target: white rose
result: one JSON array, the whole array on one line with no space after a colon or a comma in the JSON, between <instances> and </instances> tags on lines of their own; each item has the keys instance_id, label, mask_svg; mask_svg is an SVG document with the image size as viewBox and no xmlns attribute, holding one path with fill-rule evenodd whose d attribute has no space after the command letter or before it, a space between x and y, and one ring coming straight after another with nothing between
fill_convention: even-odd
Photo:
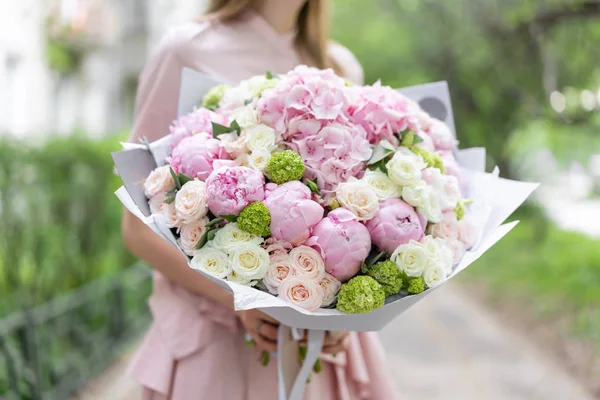
<instances>
[{"instance_id":1,"label":"white rose","mask_svg":"<svg viewBox=\"0 0 600 400\"><path fill-rule=\"evenodd\" d=\"M198 250L195 248L198 242L207 230L206 225L210 220L206 217L202 218L202 219L188 223L184 223L179 230L179 234L180 236L178 241L180 246L186 255L192 256L196 254Z\"/></svg>"},{"instance_id":2,"label":"white rose","mask_svg":"<svg viewBox=\"0 0 600 400\"><path fill-rule=\"evenodd\" d=\"M230 258L231 267L235 273L249 280L256 280L263 279L270 265L270 260L269 255L265 250L258 246L249 244L239 246L231 255Z\"/></svg>"},{"instance_id":3,"label":"white rose","mask_svg":"<svg viewBox=\"0 0 600 400\"><path fill-rule=\"evenodd\" d=\"M259 149L263 149L268 151L272 151L275 147L276 137L276 133L274 129L266 125L262 124L257 124L259 125L254 125L246 129L244 129L243 134L245 135L247 143L247 147L252 151Z\"/></svg>"},{"instance_id":4,"label":"white rose","mask_svg":"<svg viewBox=\"0 0 600 400\"><path fill-rule=\"evenodd\" d=\"M324 294L322 303L320 307L326 307L332 304L336 300L337 294L341 287L341 282L331 275L325 272L325 275L319 283L323 290Z\"/></svg>"},{"instance_id":5,"label":"white rose","mask_svg":"<svg viewBox=\"0 0 600 400\"><path fill-rule=\"evenodd\" d=\"M236 132L231 132L233 133L222 134L218 136L219 139L224 150L233 158L237 158L246 155L248 150L246 144L246 136L240 136L238 137Z\"/></svg>"},{"instance_id":6,"label":"white rose","mask_svg":"<svg viewBox=\"0 0 600 400\"><path fill-rule=\"evenodd\" d=\"M170 172L170 165L164 165L166 166L159 167L153 170L149 175L144 182L144 189L146 197L150 198L160 193L165 193L171 191L175 189L175 182Z\"/></svg>"},{"instance_id":7,"label":"white rose","mask_svg":"<svg viewBox=\"0 0 600 400\"><path fill-rule=\"evenodd\" d=\"M232 271L227 254L218 249L208 246L206 246L196 252L190 263L191 267L196 270L198 270L220 279L227 277Z\"/></svg>"},{"instance_id":8,"label":"white rose","mask_svg":"<svg viewBox=\"0 0 600 400\"><path fill-rule=\"evenodd\" d=\"M249 106L240 107L233 110L230 117L233 121L234 119L242 129L250 127L254 125L258 124L258 115L256 111L252 106L248 105Z\"/></svg>"},{"instance_id":9,"label":"white rose","mask_svg":"<svg viewBox=\"0 0 600 400\"><path fill-rule=\"evenodd\" d=\"M406 186L402 188L402 198L405 202L414 207L420 207L424 206L427 202L433 191L431 186L429 186L425 181L420 181L413 186Z\"/></svg>"},{"instance_id":10,"label":"white rose","mask_svg":"<svg viewBox=\"0 0 600 400\"><path fill-rule=\"evenodd\" d=\"M242 87L238 85L227 90L224 94L219 104L220 108L226 110L232 110L237 109L243 107L245 102L253 96L246 87Z\"/></svg>"},{"instance_id":11,"label":"white rose","mask_svg":"<svg viewBox=\"0 0 600 400\"><path fill-rule=\"evenodd\" d=\"M436 150L447 150L445 151L453 150L456 146L458 142L457 142L449 128L445 123L432 117L429 132L429 134L433 141L435 146Z\"/></svg>"},{"instance_id":12,"label":"white rose","mask_svg":"<svg viewBox=\"0 0 600 400\"><path fill-rule=\"evenodd\" d=\"M204 182L197 180L186 182L177 193L174 201L176 210L178 217L182 219L183 222L188 223L198 220L206 216L208 211L207 202L206 186Z\"/></svg>"},{"instance_id":13,"label":"white rose","mask_svg":"<svg viewBox=\"0 0 600 400\"><path fill-rule=\"evenodd\" d=\"M296 269L298 274L304 275L318 282L324 277L325 271L325 266L324 261L319 252L308 246L299 246L292 249L289 255L292 265Z\"/></svg>"},{"instance_id":14,"label":"white rose","mask_svg":"<svg viewBox=\"0 0 600 400\"><path fill-rule=\"evenodd\" d=\"M254 150L253 150L248 159L248 166L251 168L261 172L265 170L268 163L271 157L271 153L265 149L259 148Z\"/></svg>"},{"instance_id":15,"label":"white rose","mask_svg":"<svg viewBox=\"0 0 600 400\"><path fill-rule=\"evenodd\" d=\"M425 203L417 207L417 211L425 217L429 222L436 223L440 222L442 219L442 208L439 200L439 196L433 191L429 191L428 195L425 198Z\"/></svg>"},{"instance_id":16,"label":"white rose","mask_svg":"<svg viewBox=\"0 0 600 400\"><path fill-rule=\"evenodd\" d=\"M423 273L423 279L425 284L428 288L432 288L438 285L446 280L446 271L444 267L438 264L432 264L427 267Z\"/></svg>"},{"instance_id":17,"label":"white rose","mask_svg":"<svg viewBox=\"0 0 600 400\"><path fill-rule=\"evenodd\" d=\"M453 254L450 248L446 244L445 239L435 238L430 235L426 235L421 241L428 255L428 266L436 264L435 265L442 266L448 275L452 270L453 264Z\"/></svg>"},{"instance_id":18,"label":"white rose","mask_svg":"<svg viewBox=\"0 0 600 400\"><path fill-rule=\"evenodd\" d=\"M409 243L398 246L392 255L391 259L395 262L401 272L403 272L410 277L420 277L428 264L429 258L425 247L420 243L410 239Z\"/></svg>"},{"instance_id":19,"label":"white rose","mask_svg":"<svg viewBox=\"0 0 600 400\"><path fill-rule=\"evenodd\" d=\"M277 253L270 256L270 266L263 280L263 282L269 291L273 294L277 294L277 290L283 281L296 274L296 269L292 264L291 259L287 253Z\"/></svg>"},{"instance_id":20,"label":"white rose","mask_svg":"<svg viewBox=\"0 0 600 400\"><path fill-rule=\"evenodd\" d=\"M233 253L239 246L248 244L249 245L257 246L263 243L263 238L241 230L236 223L229 223L217 231L213 240L212 241L212 245L216 248L221 250L229 254Z\"/></svg>"},{"instance_id":21,"label":"white rose","mask_svg":"<svg viewBox=\"0 0 600 400\"><path fill-rule=\"evenodd\" d=\"M457 222L458 235L458 239L468 247L474 244L477 234L477 228L471 216L467 214L461 220Z\"/></svg>"},{"instance_id":22,"label":"white rose","mask_svg":"<svg viewBox=\"0 0 600 400\"><path fill-rule=\"evenodd\" d=\"M443 210L454 209L457 205L458 202L462 197L460 190L458 179L452 175L443 175L443 191L440 197L440 203Z\"/></svg>"},{"instance_id":23,"label":"white rose","mask_svg":"<svg viewBox=\"0 0 600 400\"><path fill-rule=\"evenodd\" d=\"M240 83L250 92L253 97L257 97L266 89L270 88L275 87L279 79L274 78L270 79L267 78L266 75L259 75L251 77L247 80Z\"/></svg>"},{"instance_id":24,"label":"white rose","mask_svg":"<svg viewBox=\"0 0 600 400\"><path fill-rule=\"evenodd\" d=\"M388 170L388 175L392 181L401 186L412 186L416 184L421 180L422 174L422 170L427 166L423 159L420 155L415 154L407 148L399 148L389 162L385 165Z\"/></svg>"},{"instance_id":25,"label":"white rose","mask_svg":"<svg viewBox=\"0 0 600 400\"><path fill-rule=\"evenodd\" d=\"M353 180L339 184L336 190L336 197L341 206L347 209L357 216L360 221L365 221L374 217L377 213L379 209L379 200L375 191L367 182L360 180Z\"/></svg>"},{"instance_id":26,"label":"white rose","mask_svg":"<svg viewBox=\"0 0 600 400\"><path fill-rule=\"evenodd\" d=\"M238 274L234 271L233 271L227 276L227 280L243 285L250 286L255 286L257 283L257 281L248 279Z\"/></svg>"},{"instance_id":27,"label":"white rose","mask_svg":"<svg viewBox=\"0 0 600 400\"><path fill-rule=\"evenodd\" d=\"M369 184L376 194L379 200L385 200L391 198L397 198L401 197L401 189L384 173L379 170L372 171L368 169L363 176L362 180L368 184Z\"/></svg>"},{"instance_id":28,"label":"white rose","mask_svg":"<svg viewBox=\"0 0 600 400\"><path fill-rule=\"evenodd\" d=\"M250 167L249 166L249 155L247 154L242 154L236 158L235 161L238 166Z\"/></svg>"}]
</instances>

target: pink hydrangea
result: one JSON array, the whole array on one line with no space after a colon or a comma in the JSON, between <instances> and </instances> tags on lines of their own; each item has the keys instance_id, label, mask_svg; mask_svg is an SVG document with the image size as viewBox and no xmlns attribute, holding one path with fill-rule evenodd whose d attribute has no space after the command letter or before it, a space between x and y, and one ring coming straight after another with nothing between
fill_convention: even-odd
<instances>
[{"instance_id":1,"label":"pink hydrangea","mask_svg":"<svg viewBox=\"0 0 600 400\"><path fill-rule=\"evenodd\" d=\"M264 178L262 173L245 167L236 167L224 166L212 172L206 180L206 189L208 200L208 206L210 210L215 216L228 215L237 215L249 204L254 201L264 201Z\"/></svg>"},{"instance_id":2,"label":"pink hydrangea","mask_svg":"<svg viewBox=\"0 0 600 400\"><path fill-rule=\"evenodd\" d=\"M172 136L172 140L171 145L173 149L185 138L198 133L207 133L212 136L212 122L213 122L223 125L228 125L227 118L202 107L192 112L181 117L173 122L173 123L170 127L170 132Z\"/></svg>"},{"instance_id":3,"label":"pink hydrangea","mask_svg":"<svg viewBox=\"0 0 600 400\"><path fill-rule=\"evenodd\" d=\"M350 109L351 122L362 126L366 132L368 141L373 144L385 139L393 144L398 145L396 134L406 130L419 130L419 120L417 114L420 108L415 103L395 90L388 86L383 86L378 82L371 86L357 87L353 88L353 105Z\"/></svg>"},{"instance_id":4,"label":"pink hydrangea","mask_svg":"<svg viewBox=\"0 0 600 400\"><path fill-rule=\"evenodd\" d=\"M257 109L261 122L271 126L278 132L287 137L287 124L295 118L312 119L319 121L334 121L343 122L347 121L349 104L345 82L342 78L336 76L332 70L321 70L304 66L300 66L281 77L276 87L271 89L265 90L257 104Z\"/></svg>"},{"instance_id":5,"label":"pink hydrangea","mask_svg":"<svg viewBox=\"0 0 600 400\"><path fill-rule=\"evenodd\" d=\"M312 228L323 219L324 209L319 204L310 199L312 194L306 185L298 181L292 181L275 187L271 184L267 185L265 204L269 209L271 216L271 222L270 229L273 238L290 243L295 246L302 244L311 236Z\"/></svg>"},{"instance_id":6,"label":"pink hydrangea","mask_svg":"<svg viewBox=\"0 0 600 400\"><path fill-rule=\"evenodd\" d=\"M213 138L209 133L198 133L191 136L183 138L173 150L171 155L167 161L176 173L182 173L191 178L197 178L204 181L213 170L213 165L216 160L229 159L228 153L223 149L219 140Z\"/></svg>"},{"instance_id":7,"label":"pink hydrangea","mask_svg":"<svg viewBox=\"0 0 600 400\"><path fill-rule=\"evenodd\" d=\"M458 142L454 137L454 136L447 124L437 119L431 118L431 123L427 132L432 139L434 146L437 151L452 151L457 148Z\"/></svg>"},{"instance_id":8,"label":"pink hydrangea","mask_svg":"<svg viewBox=\"0 0 600 400\"><path fill-rule=\"evenodd\" d=\"M418 241L423 237L425 229L425 220L417 214L413 207L401 200L396 198L391 198L384 201L380 202L380 207L376 216L372 219L366 222L366 226L370 233L373 244L381 251L386 251L391 255L399 245L405 244L412 240Z\"/></svg>"},{"instance_id":9,"label":"pink hydrangea","mask_svg":"<svg viewBox=\"0 0 600 400\"><path fill-rule=\"evenodd\" d=\"M358 273L362 264L370 252L371 246L371 238L366 227L358 221L357 217L346 209L339 208L330 212L313 230L313 236L305 243L321 252L325 262L325 269L330 275L343 282L348 280Z\"/></svg>"}]
</instances>

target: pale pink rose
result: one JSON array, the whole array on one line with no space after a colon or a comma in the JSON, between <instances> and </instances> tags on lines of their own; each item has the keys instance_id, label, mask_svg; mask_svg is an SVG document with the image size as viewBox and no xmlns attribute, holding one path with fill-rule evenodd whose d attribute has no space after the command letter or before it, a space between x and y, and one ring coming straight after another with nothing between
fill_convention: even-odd
<instances>
[{"instance_id":1,"label":"pale pink rose","mask_svg":"<svg viewBox=\"0 0 600 400\"><path fill-rule=\"evenodd\" d=\"M339 208L332 211L315 226L312 237L305 243L320 252L324 259L326 272L343 282L348 280L358 273L363 262L371 251L371 238L366 227L358 221L357 217L349 211L343 208Z\"/></svg>"},{"instance_id":2,"label":"pale pink rose","mask_svg":"<svg viewBox=\"0 0 600 400\"><path fill-rule=\"evenodd\" d=\"M475 222L472 217L467 213L457 224L457 234L458 240L465 244L467 248L470 248L474 243L476 239L477 229Z\"/></svg>"},{"instance_id":3,"label":"pale pink rose","mask_svg":"<svg viewBox=\"0 0 600 400\"><path fill-rule=\"evenodd\" d=\"M324 210L320 205L311 199L312 195L311 190L299 181L292 181L278 186L271 184L267 184L267 196L265 200L265 204L269 209L271 217L271 223L270 228L272 236L277 239L285 241L296 246L301 244L307 240L311 235L312 229L323 218Z\"/></svg>"},{"instance_id":4,"label":"pale pink rose","mask_svg":"<svg viewBox=\"0 0 600 400\"><path fill-rule=\"evenodd\" d=\"M279 286L287 279L295 275L296 275L296 270L291 260L290 256L286 253L278 253L270 256L270 265L263 280L263 282L271 294L277 294Z\"/></svg>"},{"instance_id":5,"label":"pale pink rose","mask_svg":"<svg viewBox=\"0 0 600 400\"><path fill-rule=\"evenodd\" d=\"M457 161L452 152L446 151L444 152L439 152L444 166L446 171L445 173L448 175L452 175L456 177L461 185L462 187L463 179L463 175L460 167Z\"/></svg>"},{"instance_id":6,"label":"pale pink rose","mask_svg":"<svg viewBox=\"0 0 600 400\"><path fill-rule=\"evenodd\" d=\"M177 193L174 202L176 211L179 218L185 223L190 223L201 219L205 217L208 211L207 204L207 195L206 186L204 182L196 180L185 183Z\"/></svg>"},{"instance_id":7,"label":"pale pink rose","mask_svg":"<svg viewBox=\"0 0 600 400\"><path fill-rule=\"evenodd\" d=\"M457 240L447 240L446 242L446 246L452 251L453 257L453 265L455 265L459 263L462 259L465 254L467 249L464 243L461 242Z\"/></svg>"},{"instance_id":8,"label":"pale pink rose","mask_svg":"<svg viewBox=\"0 0 600 400\"><path fill-rule=\"evenodd\" d=\"M431 125L428 134L432 138L436 151L453 151L458 146L458 141L454 138L453 134L448 126L443 122L432 117Z\"/></svg>"},{"instance_id":9,"label":"pale pink rose","mask_svg":"<svg viewBox=\"0 0 600 400\"><path fill-rule=\"evenodd\" d=\"M167 227L172 228L179 228L183 223L182 219L178 216L175 205L175 202L171 202L170 204L166 204L162 208L161 213L164 217L166 222Z\"/></svg>"},{"instance_id":10,"label":"pale pink rose","mask_svg":"<svg viewBox=\"0 0 600 400\"><path fill-rule=\"evenodd\" d=\"M320 307L323 301L324 293L323 289L318 282L304 275L296 275L284 280L280 285L278 289L278 294L280 298L310 311L314 311Z\"/></svg>"},{"instance_id":11,"label":"pale pink rose","mask_svg":"<svg viewBox=\"0 0 600 400\"><path fill-rule=\"evenodd\" d=\"M323 289L324 293L323 301L320 307L326 307L330 305L335 301L337 297L337 293L338 293L341 287L341 282L331 275L327 273L325 273L324 277L319 283Z\"/></svg>"},{"instance_id":12,"label":"pale pink rose","mask_svg":"<svg viewBox=\"0 0 600 400\"><path fill-rule=\"evenodd\" d=\"M377 213L379 209L379 202L378 197L374 189L368 183L361 180L351 179L350 181L339 184L336 190L336 197L341 206L347 209L357 216L360 221L365 221L374 217Z\"/></svg>"},{"instance_id":13,"label":"pale pink rose","mask_svg":"<svg viewBox=\"0 0 600 400\"><path fill-rule=\"evenodd\" d=\"M212 127L212 122L213 122L223 125L228 125L228 121L225 117L204 108L199 108L192 112L181 117L175 121L173 123L170 128L170 132L172 136L172 140L171 145L173 149L185 138L200 133L205 133L212 137L213 132Z\"/></svg>"},{"instance_id":14,"label":"pale pink rose","mask_svg":"<svg viewBox=\"0 0 600 400\"><path fill-rule=\"evenodd\" d=\"M378 213L374 218L366 222L373 244L381 251L387 251L389 255L395 251L398 246L408 243L410 240L419 241L423 237L425 229L423 218L418 215L415 209L400 199L395 198L391 198L380 202Z\"/></svg>"},{"instance_id":15,"label":"pale pink rose","mask_svg":"<svg viewBox=\"0 0 600 400\"><path fill-rule=\"evenodd\" d=\"M229 159L230 157L221 145L220 141L212 138L211 134L205 133L199 133L182 139L178 145L174 147L171 155L167 160L176 173L182 173L191 178L197 178L204 181L213 170L213 163L219 159Z\"/></svg>"},{"instance_id":16,"label":"pale pink rose","mask_svg":"<svg viewBox=\"0 0 600 400\"><path fill-rule=\"evenodd\" d=\"M310 278L318 282L324 277L325 271L325 267L323 259L319 253L313 248L306 246L300 246L292 249L289 255L292 264L299 274L305 275Z\"/></svg>"},{"instance_id":17,"label":"pale pink rose","mask_svg":"<svg viewBox=\"0 0 600 400\"><path fill-rule=\"evenodd\" d=\"M429 230L431 235L437 238L441 238L449 240L458 240L458 222L454 211L447 211L443 213L441 221L435 224L431 225Z\"/></svg>"},{"instance_id":18,"label":"pale pink rose","mask_svg":"<svg viewBox=\"0 0 600 400\"><path fill-rule=\"evenodd\" d=\"M205 217L195 221L188 223L183 223L179 229L179 237L178 241L181 248L187 256L193 256L197 251L195 247L202 236L203 236L207 229L205 225L209 223L209 219Z\"/></svg>"},{"instance_id":19,"label":"pale pink rose","mask_svg":"<svg viewBox=\"0 0 600 400\"><path fill-rule=\"evenodd\" d=\"M206 180L206 190L208 198L208 207L215 216L232 215L237 215L249 204L254 201L264 201L264 177L262 173L246 167L239 167L223 167L212 172Z\"/></svg>"},{"instance_id":20,"label":"pale pink rose","mask_svg":"<svg viewBox=\"0 0 600 400\"><path fill-rule=\"evenodd\" d=\"M144 189L146 197L150 198L160 193L165 193L171 191L175 189L175 182L170 172L170 165L164 165L166 166L159 167L153 170L149 175L144 182Z\"/></svg>"},{"instance_id":21,"label":"pale pink rose","mask_svg":"<svg viewBox=\"0 0 600 400\"><path fill-rule=\"evenodd\" d=\"M150 210L152 214L162 214L166 204L164 201L166 197L164 193L160 193L153 196L149 199L149 204Z\"/></svg>"},{"instance_id":22,"label":"pale pink rose","mask_svg":"<svg viewBox=\"0 0 600 400\"><path fill-rule=\"evenodd\" d=\"M240 157L248 154L247 143L247 138L244 136L238 136L236 132L219 135L218 139L221 141L221 145L231 158L236 159Z\"/></svg>"},{"instance_id":23,"label":"pale pink rose","mask_svg":"<svg viewBox=\"0 0 600 400\"><path fill-rule=\"evenodd\" d=\"M288 253L293 247L290 243L281 240L277 240L277 239L273 237L268 237L263 244L263 246L268 253L272 256L283 253L287 255Z\"/></svg>"}]
</instances>

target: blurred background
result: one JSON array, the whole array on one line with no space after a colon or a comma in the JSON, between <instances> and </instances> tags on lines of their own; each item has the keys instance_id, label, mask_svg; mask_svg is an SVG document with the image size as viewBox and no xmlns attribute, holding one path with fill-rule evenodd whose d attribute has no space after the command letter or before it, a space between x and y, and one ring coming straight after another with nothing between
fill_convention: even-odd
<instances>
[{"instance_id":1,"label":"blurred background","mask_svg":"<svg viewBox=\"0 0 600 400\"><path fill-rule=\"evenodd\" d=\"M498 165L504 177L543 182L533 198L510 218L522 220L518 227L446 289L425 302L382 334L386 346L396 351L399 365L407 360L403 353L416 344L452 347L454 359L434 354L421 366L426 376L439 372L440 364L450 363L457 377L466 377L461 365L482 356L495 366L499 343L507 348L500 353L537 354L530 371L556 364L556 371L534 377L523 384L533 388L557 374L575 382L565 393L538 397L518 396L515 384L500 382L495 373L487 373L509 398L600 398L600 49L600 1L561 0L452 0L333 0L333 38L351 49L362 63L368 84L380 79L390 86L400 87L441 80L449 81L460 147L486 146L489 168ZM112 171L111 151L117 150L131 128L137 78L158 39L169 27L199 16L207 3L201 0L3 0L0 9L0 399L64 399L74 396L86 397L85 387L94 386L94 398L118 398L103 378L118 365L118 361L134 347L149 322L146 300L150 292L149 270L126 252L120 239L120 206L113 192L121 184ZM414 331L430 317L444 334L426 341ZM456 398L432 390L428 381L405 398ZM479 347L460 349L466 343L460 328L485 339ZM394 367L400 386L409 387L407 371ZM523 358L505 361L523 378ZM439 303L453 304L447 299L458 299L454 310L444 309ZM497 338L480 326L485 323L493 324ZM455 333L458 340L451 345L447 336ZM575 394L573 387L582 387L581 396Z\"/></svg>"}]
</instances>

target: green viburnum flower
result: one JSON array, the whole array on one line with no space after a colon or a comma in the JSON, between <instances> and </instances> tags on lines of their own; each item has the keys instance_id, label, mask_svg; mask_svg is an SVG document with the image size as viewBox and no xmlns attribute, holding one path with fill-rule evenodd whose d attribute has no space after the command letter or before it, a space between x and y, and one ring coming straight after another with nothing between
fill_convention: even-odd
<instances>
[{"instance_id":1,"label":"green viburnum flower","mask_svg":"<svg viewBox=\"0 0 600 400\"><path fill-rule=\"evenodd\" d=\"M238 228L244 231L253 234L265 237L270 235L270 229L271 217L268 208L261 202L255 201L243 209L240 213L237 219Z\"/></svg>"},{"instance_id":2,"label":"green viburnum flower","mask_svg":"<svg viewBox=\"0 0 600 400\"><path fill-rule=\"evenodd\" d=\"M454 211L458 221L459 221L463 219L466 211L466 206L472 203L473 201L469 199L462 199L457 202L456 208L455 206Z\"/></svg>"},{"instance_id":3,"label":"green viburnum flower","mask_svg":"<svg viewBox=\"0 0 600 400\"><path fill-rule=\"evenodd\" d=\"M273 154L268 163L266 168L267 172L271 177L272 181L277 184L281 184L292 181L301 179L305 169L304 163L300 155L295 152L290 150L285 151Z\"/></svg>"},{"instance_id":4,"label":"green viburnum flower","mask_svg":"<svg viewBox=\"0 0 600 400\"><path fill-rule=\"evenodd\" d=\"M331 210L333 210L341 207L341 206L338 200L334 198L329 202L329 206Z\"/></svg>"},{"instance_id":5,"label":"green viburnum flower","mask_svg":"<svg viewBox=\"0 0 600 400\"><path fill-rule=\"evenodd\" d=\"M352 87L357 85L353 82L345 78L344 79L346 88L347 87Z\"/></svg>"},{"instance_id":6,"label":"green viburnum flower","mask_svg":"<svg viewBox=\"0 0 600 400\"><path fill-rule=\"evenodd\" d=\"M395 262L388 260L387 261L379 262L375 264L369 269L367 274L378 282L383 288L386 297L397 293L401 290L403 282L401 273L398 268Z\"/></svg>"},{"instance_id":7,"label":"green viburnum flower","mask_svg":"<svg viewBox=\"0 0 600 400\"><path fill-rule=\"evenodd\" d=\"M425 290L425 286L424 281L422 277L418 277L411 280L410 280L408 288L408 292L411 294L417 294L421 293Z\"/></svg>"},{"instance_id":8,"label":"green viburnum flower","mask_svg":"<svg viewBox=\"0 0 600 400\"><path fill-rule=\"evenodd\" d=\"M410 149L412 152L418 155L421 155L426 164L430 167L439 169L442 174L446 173L445 172L445 168L443 164L442 160L439 154L433 153L426 150L420 147L415 146L411 146Z\"/></svg>"},{"instance_id":9,"label":"green viburnum flower","mask_svg":"<svg viewBox=\"0 0 600 400\"><path fill-rule=\"evenodd\" d=\"M365 313L383 306L385 302L385 293L383 287L374 279L368 276L358 276L353 278L342 286L338 294L337 308L343 312L352 314Z\"/></svg>"},{"instance_id":10,"label":"green viburnum flower","mask_svg":"<svg viewBox=\"0 0 600 400\"><path fill-rule=\"evenodd\" d=\"M222 84L216 86L209 90L203 98L202 103L202 107L215 111L219 106L221 100L224 95L225 91L229 89L230 85Z\"/></svg>"}]
</instances>

